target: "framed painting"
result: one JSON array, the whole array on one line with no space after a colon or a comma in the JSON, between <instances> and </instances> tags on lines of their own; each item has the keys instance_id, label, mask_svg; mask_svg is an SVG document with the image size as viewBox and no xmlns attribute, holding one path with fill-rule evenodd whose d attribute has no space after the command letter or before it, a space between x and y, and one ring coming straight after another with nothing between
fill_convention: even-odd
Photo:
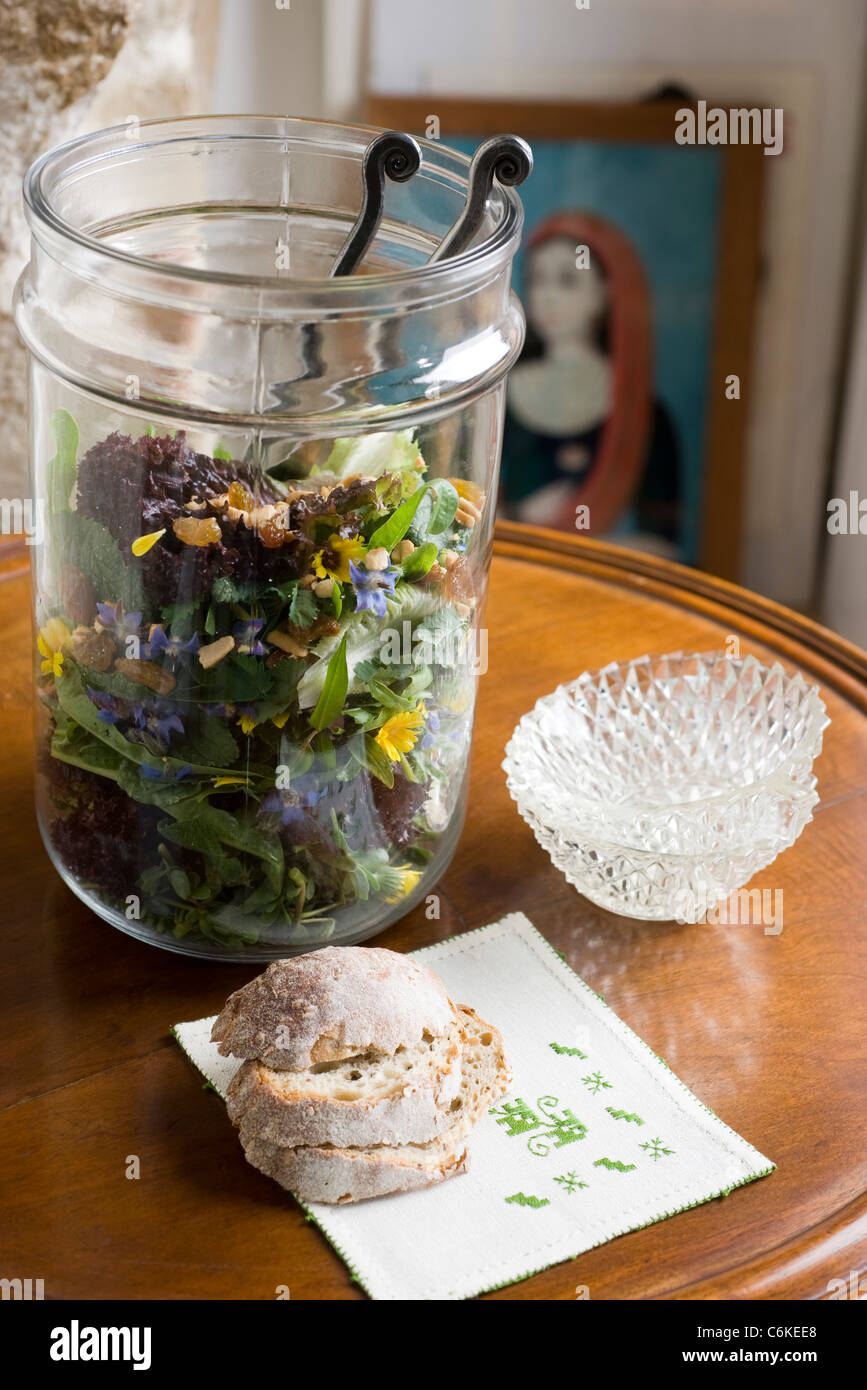
<instances>
[{"instance_id":1,"label":"framed painting","mask_svg":"<svg viewBox=\"0 0 867 1390\"><path fill-rule=\"evenodd\" d=\"M500 496L502 514L538 525L588 532L711 570L727 578L738 579L754 301L758 279L763 155L761 145L684 145L674 139L686 101L596 104L526 103L370 95L365 110L370 122L443 139L469 153L488 134L510 131L528 138L534 149L534 172L521 189L526 225L513 279L527 316L527 340L508 384Z\"/></svg>"}]
</instances>

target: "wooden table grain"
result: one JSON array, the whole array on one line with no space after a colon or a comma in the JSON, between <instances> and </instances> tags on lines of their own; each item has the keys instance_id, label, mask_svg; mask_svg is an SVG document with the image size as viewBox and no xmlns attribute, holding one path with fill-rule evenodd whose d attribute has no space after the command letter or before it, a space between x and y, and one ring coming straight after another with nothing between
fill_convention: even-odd
<instances>
[{"instance_id":1,"label":"wooden table grain","mask_svg":"<svg viewBox=\"0 0 867 1390\"><path fill-rule=\"evenodd\" d=\"M409 950L522 909L583 977L715 1112L779 1165L772 1176L489 1295L492 1299L568 1300L585 1284L593 1299L827 1298L829 1282L867 1268L867 1158L865 1154L867 963L867 655L805 619L716 579L609 546L513 525L498 527L487 615L490 666L481 683L471 774L470 813L455 859L440 882L441 917L431 922L420 907L378 938L378 944ZM9 542L0 547L0 630L3 638L0 1012L0 1186L2 1277L44 1278L46 1298L273 1299L278 1285L289 1285L293 1300L363 1298L340 1260L291 1199L246 1164L219 1098L206 1089L169 1034L170 1024L215 1011L228 993L256 973L248 966L200 962L141 945L91 915L56 876L40 844L32 804L29 592L25 548ZM799 668L820 684L832 720L818 768L821 803L798 843L753 880L753 887L783 890L784 930L767 936L760 925L719 926L642 923L608 914L578 895L548 860L513 807L500 765L505 742L521 714L560 681L608 662L654 652L734 646ZM132 1155L139 1159L140 1178L126 1177Z\"/></svg>"}]
</instances>

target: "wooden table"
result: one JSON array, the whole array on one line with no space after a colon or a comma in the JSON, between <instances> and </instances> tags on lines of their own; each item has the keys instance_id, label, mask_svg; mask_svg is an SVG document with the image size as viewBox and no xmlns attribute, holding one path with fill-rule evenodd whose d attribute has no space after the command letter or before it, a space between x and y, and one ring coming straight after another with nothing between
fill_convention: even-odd
<instances>
[{"instance_id":1,"label":"wooden table","mask_svg":"<svg viewBox=\"0 0 867 1390\"><path fill-rule=\"evenodd\" d=\"M490 670L482 680L472 767L471 812L456 856L440 885L442 916L432 923L419 908L377 940L407 950L522 909L576 969L710 1107L779 1165L776 1173L730 1195L627 1236L489 1297L500 1299L571 1299L579 1282L597 1299L817 1298L867 1264L867 1158L864 1141L867 968L867 656L806 620L718 580L600 544L504 524L497 540L489 605ZM57 878L42 849L32 809L28 598L25 549L7 544L0 552L0 630L3 642L2 902L0 1128L1 1276L44 1278L46 1297L274 1299L276 1285L289 1284L293 1299L362 1298L340 1260L291 1200L246 1164L218 1097L207 1091L169 1034L171 1023L209 1013L255 972L248 967L203 963L142 946L90 915ZM822 805L796 845L754 880L754 886L784 890L784 930L767 936L760 926L649 924L609 915L582 898L551 865L512 805L500 765L504 745L519 716L561 680L611 661L654 651L719 648L731 637L761 658L780 657L820 683L832 721L818 769ZM129 1155L140 1157L140 1180L124 1176Z\"/></svg>"}]
</instances>

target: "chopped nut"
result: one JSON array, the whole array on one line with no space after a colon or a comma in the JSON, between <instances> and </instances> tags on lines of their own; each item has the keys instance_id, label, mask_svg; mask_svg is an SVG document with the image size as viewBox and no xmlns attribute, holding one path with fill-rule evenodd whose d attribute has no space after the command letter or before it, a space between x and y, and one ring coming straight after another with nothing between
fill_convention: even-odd
<instances>
[{"instance_id":1,"label":"chopped nut","mask_svg":"<svg viewBox=\"0 0 867 1390\"><path fill-rule=\"evenodd\" d=\"M416 549L413 542L406 538L397 543L391 553L391 558L397 563L401 563L410 554Z\"/></svg>"},{"instance_id":2,"label":"chopped nut","mask_svg":"<svg viewBox=\"0 0 867 1390\"><path fill-rule=\"evenodd\" d=\"M222 536L219 524L214 517L205 518L186 517L175 519L172 524L174 533L185 545L203 546L219 542Z\"/></svg>"},{"instance_id":3,"label":"chopped nut","mask_svg":"<svg viewBox=\"0 0 867 1390\"><path fill-rule=\"evenodd\" d=\"M234 637L226 636L198 649L198 659L204 669L210 669L231 652L235 647Z\"/></svg>"},{"instance_id":4,"label":"chopped nut","mask_svg":"<svg viewBox=\"0 0 867 1390\"><path fill-rule=\"evenodd\" d=\"M389 555L385 547L377 547L368 551L363 562L368 571L383 571L389 567Z\"/></svg>"},{"instance_id":5,"label":"chopped nut","mask_svg":"<svg viewBox=\"0 0 867 1390\"><path fill-rule=\"evenodd\" d=\"M481 516L481 512L475 503L463 498L459 502L455 515L456 520L462 525L470 529L472 529Z\"/></svg>"},{"instance_id":6,"label":"chopped nut","mask_svg":"<svg viewBox=\"0 0 867 1390\"><path fill-rule=\"evenodd\" d=\"M166 695L174 689L176 682L174 675L154 662L140 659L118 658L114 663L114 669L132 682L146 687L162 695Z\"/></svg>"},{"instance_id":7,"label":"chopped nut","mask_svg":"<svg viewBox=\"0 0 867 1390\"><path fill-rule=\"evenodd\" d=\"M330 576L313 584L312 588L315 595L321 598L328 598L332 596L335 586L335 580Z\"/></svg>"},{"instance_id":8,"label":"chopped nut","mask_svg":"<svg viewBox=\"0 0 867 1390\"><path fill-rule=\"evenodd\" d=\"M189 512L201 512L206 510L208 505L206 501L194 497L184 504L184 509Z\"/></svg>"},{"instance_id":9,"label":"chopped nut","mask_svg":"<svg viewBox=\"0 0 867 1390\"><path fill-rule=\"evenodd\" d=\"M76 662L88 668L102 672L109 669L115 654L115 641L105 630L98 631L93 628L80 626L73 631L69 646L70 653Z\"/></svg>"},{"instance_id":10,"label":"chopped nut","mask_svg":"<svg viewBox=\"0 0 867 1390\"><path fill-rule=\"evenodd\" d=\"M236 522L241 520L244 515L242 510L228 504L225 509L224 514L229 521Z\"/></svg>"},{"instance_id":11,"label":"chopped nut","mask_svg":"<svg viewBox=\"0 0 867 1390\"><path fill-rule=\"evenodd\" d=\"M446 576L447 571L438 563L434 563L422 578L421 583L426 586L433 586L440 583Z\"/></svg>"},{"instance_id":12,"label":"chopped nut","mask_svg":"<svg viewBox=\"0 0 867 1390\"><path fill-rule=\"evenodd\" d=\"M446 570L451 570L458 561L459 557L459 553L451 549L447 549L442 551L439 557L439 562L443 565Z\"/></svg>"},{"instance_id":13,"label":"chopped nut","mask_svg":"<svg viewBox=\"0 0 867 1390\"><path fill-rule=\"evenodd\" d=\"M275 515L275 509L273 505L269 504L265 504L259 507L246 510L243 514L243 520L245 525L250 529L255 529L261 526Z\"/></svg>"},{"instance_id":14,"label":"chopped nut","mask_svg":"<svg viewBox=\"0 0 867 1390\"><path fill-rule=\"evenodd\" d=\"M292 656L303 658L308 655L308 649L287 633L273 630L268 635L267 640L271 643Z\"/></svg>"},{"instance_id":15,"label":"chopped nut","mask_svg":"<svg viewBox=\"0 0 867 1390\"><path fill-rule=\"evenodd\" d=\"M311 573L307 573L299 580L299 587L304 589L313 588L317 581L315 574Z\"/></svg>"}]
</instances>

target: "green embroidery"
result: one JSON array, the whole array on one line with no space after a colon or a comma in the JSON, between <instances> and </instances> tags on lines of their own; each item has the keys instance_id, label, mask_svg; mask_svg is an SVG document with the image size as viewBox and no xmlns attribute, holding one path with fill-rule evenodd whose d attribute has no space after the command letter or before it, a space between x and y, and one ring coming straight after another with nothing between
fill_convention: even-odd
<instances>
[{"instance_id":1,"label":"green embroidery","mask_svg":"<svg viewBox=\"0 0 867 1390\"><path fill-rule=\"evenodd\" d=\"M548 1045L559 1055L563 1055L574 1056L586 1060L587 1055L576 1047L572 1048L553 1042Z\"/></svg>"},{"instance_id":2,"label":"green embroidery","mask_svg":"<svg viewBox=\"0 0 867 1390\"><path fill-rule=\"evenodd\" d=\"M637 1114L615 1109L609 1106L606 1110L613 1118L629 1122L633 1122L641 1126L646 1122Z\"/></svg>"},{"instance_id":3,"label":"green embroidery","mask_svg":"<svg viewBox=\"0 0 867 1390\"><path fill-rule=\"evenodd\" d=\"M495 1118L497 1124L506 1128L509 1138L530 1132L527 1149L535 1156L546 1156L553 1144L556 1149L585 1138L587 1127L568 1109L564 1108L561 1113L557 1113L558 1099L547 1096L538 1099L535 1112L521 1097L491 1109L489 1113Z\"/></svg>"},{"instance_id":4,"label":"green embroidery","mask_svg":"<svg viewBox=\"0 0 867 1390\"><path fill-rule=\"evenodd\" d=\"M508 1203L513 1203L524 1207L539 1209L549 1204L549 1199L545 1198L541 1199L533 1195L527 1196L521 1191L503 1199Z\"/></svg>"},{"instance_id":5,"label":"green embroidery","mask_svg":"<svg viewBox=\"0 0 867 1390\"><path fill-rule=\"evenodd\" d=\"M614 1161L604 1157L595 1161L594 1166L602 1166L610 1170L615 1170L624 1173L635 1169L636 1165L632 1164L625 1164L620 1161Z\"/></svg>"},{"instance_id":6,"label":"green embroidery","mask_svg":"<svg viewBox=\"0 0 867 1390\"><path fill-rule=\"evenodd\" d=\"M588 1184L584 1181L578 1180L577 1175L574 1171L569 1171L571 1172L555 1177L554 1181L561 1185L566 1193L570 1195L579 1189L587 1188Z\"/></svg>"},{"instance_id":7,"label":"green embroidery","mask_svg":"<svg viewBox=\"0 0 867 1390\"><path fill-rule=\"evenodd\" d=\"M582 1078L583 1083L587 1085L593 1094L604 1088L611 1089L611 1083L608 1083L598 1071Z\"/></svg>"},{"instance_id":8,"label":"green embroidery","mask_svg":"<svg viewBox=\"0 0 867 1390\"><path fill-rule=\"evenodd\" d=\"M657 1138L650 1141L643 1143L640 1147L648 1152L650 1157L656 1160L665 1155L672 1155L675 1151L671 1149L664 1147L661 1139Z\"/></svg>"}]
</instances>

